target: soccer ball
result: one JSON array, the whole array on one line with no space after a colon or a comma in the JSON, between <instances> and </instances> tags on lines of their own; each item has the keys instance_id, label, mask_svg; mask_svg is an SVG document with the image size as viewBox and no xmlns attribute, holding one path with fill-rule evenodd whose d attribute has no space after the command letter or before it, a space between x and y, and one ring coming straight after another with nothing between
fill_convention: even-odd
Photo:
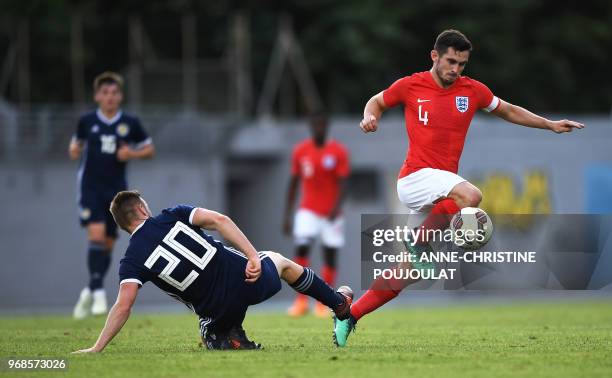
<instances>
[{"instance_id":1,"label":"soccer ball","mask_svg":"<svg viewBox=\"0 0 612 378\"><path fill-rule=\"evenodd\" d=\"M467 207L462 209L456 214L453 217L450 224L453 236L453 242L456 246L468 251L476 250L484 246L491 238L494 228L491 219L483 209L472 207Z\"/></svg>"}]
</instances>

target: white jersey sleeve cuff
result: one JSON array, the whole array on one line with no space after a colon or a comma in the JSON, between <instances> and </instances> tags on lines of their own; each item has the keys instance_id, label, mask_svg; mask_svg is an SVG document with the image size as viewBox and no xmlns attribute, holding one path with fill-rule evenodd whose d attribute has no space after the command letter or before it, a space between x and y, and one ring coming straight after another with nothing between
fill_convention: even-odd
<instances>
[{"instance_id":1,"label":"white jersey sleeve cuff","mask_svg":"<svg viewBox=\"0 0 612 378\"><path fill-rule=\"evenodd\" d=\"M141 286L143 285L141 281L135 278L127 278L129 279L125 279L121 281L120 280L120 285L124 284L125 283L136 283L140 285Z\"/></svg>"},{"instance_id":2,"label":"white jersey sleeve cuff","mask_svg":"<svg viewBox=\"0 0 612 378\"><path fill-rule=\"evenodd\" d=\"M193 219L198 208L196 207L194 208L193 208L189 216L189 222L191 225L195 225L193 223Z\"/></svg>"},{"instance_id":3,"label":"white jersey sleeve cuff","mask_svg":"<svg viewBox=\"0 0 612 378\"><path fill-rule=\"evenodd\" d=\"M151 137L149 137L143 141L139 143L134 144L133 147L133 148L138 149L140 149L147 145L152 144L152 142L153 142Z\"/></svg>"},{"instance_id":4,"label":"white jersey sleeve cuff","mask_svg":"<svg viewBox=\"0 0 612 378\"><path fill-rule=\"evenodd\" d=\"M497 96L493 96L493 98L490 104L486 107L483 110L487 112L490 112L494 110L499 106L500 102L499 98Z\"/></svg>"}]
</instances>

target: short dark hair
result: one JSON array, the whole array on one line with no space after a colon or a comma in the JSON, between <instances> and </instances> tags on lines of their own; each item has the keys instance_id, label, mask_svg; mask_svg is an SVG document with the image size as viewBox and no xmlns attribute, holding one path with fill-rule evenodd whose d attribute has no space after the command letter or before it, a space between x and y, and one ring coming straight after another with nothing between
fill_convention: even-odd
<instances>
[{"instance_id":1,"label":"short dark hair","mask_svg":"<svg viewBox=\"0 0 612 378\"><path fill-rule=\"evenodd\" d=\"M109 71L105 71L97 76L94 80L93 87L96 93L103 85L110 84L114 84L118 86L120 90L123 90L123 86L124 82L123 78L119 73Z\"/></svg>"},{"instance_id":2,"label":"short dark hair","mask_svg":"<svg viewBox=\"0 0 612 378\"><path fill-rule=\"evenodd\" d=\"M437 37L434 46L434 50L436 50L440 56L446 53L449 47L451 47L458 51L472 51L472 45L468 38L461 32L457 30L453 29L447 29L440 33Z\"/></svg>"},{"instance_id":3,"label":"short dark hair","mask_svg":"<svg viewBox=\"0 0 612 378\"><path fill-rule=\"evenodd\" d=\"M110 207L110 211L115 221L120 228L127 231L127 228L137 216L135 207L143 202L142 198L139 192L135 190L129 191L121 191L116 194L111 203Z\"/></svg>"}]
</instances>

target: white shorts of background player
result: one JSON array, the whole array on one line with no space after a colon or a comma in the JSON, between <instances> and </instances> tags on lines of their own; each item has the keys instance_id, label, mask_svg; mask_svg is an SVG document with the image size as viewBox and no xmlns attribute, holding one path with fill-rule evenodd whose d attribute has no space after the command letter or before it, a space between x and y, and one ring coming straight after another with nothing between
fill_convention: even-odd
<instances>
[{"instance_id":1,"label":"white shorts of background player","mask_svg":"<svg viewBox=\"0 0 612 378\"><path fill-rule=\"evenodd\" d=\"M293 234L296 245L304 245L309 244L319 236L324 247L339 248L343 247L345 242L344 231L344 216L338 216L332 222L327 218L307 209L299 208L294 217Z\"/></svg>"}]
</instances>

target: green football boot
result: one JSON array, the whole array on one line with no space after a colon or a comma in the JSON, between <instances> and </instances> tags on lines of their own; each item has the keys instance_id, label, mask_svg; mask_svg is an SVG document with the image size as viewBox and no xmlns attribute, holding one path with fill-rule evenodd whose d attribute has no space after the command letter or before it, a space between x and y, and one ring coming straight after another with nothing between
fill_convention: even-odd
<instances>
[{"instance_id":1,"label":"green football boot","mask_svg":"<svg viewBox=\"0 0 612 378\"><path fill-rule=\"evenodd\" d=\"M350 333L355 330L356 320L351 316L343 320L339 320L335 315L333 318L334 323L333 336L333 340L334 344L338 347L345 347Z\"/></svg>"}]
</instances>

